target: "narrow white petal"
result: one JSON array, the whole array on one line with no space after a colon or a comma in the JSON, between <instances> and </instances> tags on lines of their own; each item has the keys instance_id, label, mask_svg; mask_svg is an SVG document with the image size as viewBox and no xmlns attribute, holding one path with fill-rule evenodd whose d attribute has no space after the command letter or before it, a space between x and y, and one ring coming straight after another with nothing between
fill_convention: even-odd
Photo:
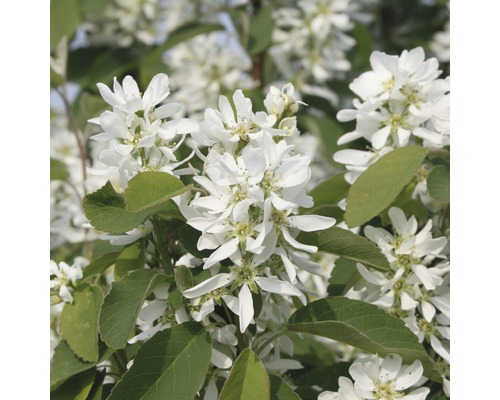
<instances>
[{"instance_id":1,"label":"narrow white petal","mask_svg":"<svg viewBox=\"0 0 500 400\"><path fill-rule=\"evenodd\" d=\"M240 332L244 332L253 319L254 312L253 301L251 293L249 288L247 284L244 284L241 288L238 295L239 301L239 313L238 313L240 321Z\"/></svg>"},{"instance_id":2,"label":"narrow white petal","mask_svg":"<svg viewBox=\"0 0 500 400\"><path fill-rule=\"evenodd\" d=\"M152 322L156 320L161 317L164 313L167 307L166 301L162 300L152 300L149 304L142 308L138 315L139 319L140 319L146 322Z\"/></svg>"},{"instance_id":3,"label":"narrow white petal","mask_svg":"<svg viewBox=\"0 0 500 400\"><path fill-rule=\"evenodd\" d=\"M212 350L211 361L217 368L226 369L230 368L231 367L233 363L231 358L225 354L212 347Z\"/></svg>"},{"instance_id":4,"label":"narrow white petal","mask_svg":"<svg viewBox=\"0 0 500 400\"><path fill-rule=\"evenodd\" d=\"M310 232L314 231L323 230L329 228L335 224L336 220L333 218L317 215L298 215L296 216L291 216L287 218L289 225L290 225L299 229L306 232Z\"/></svg>"},{"instance_id":5,"label":"narrow white petal","mask_svg":"<svg viewBox=\"0 0 500 400\"><path fill-rule=\"evenodd\" d=\"M221 273L212 277L189 289L186 290L181 294L185 297L191 299L199 297L221 287L227 286L234 281L235 278L233 274L229 273Z\"/></svg>"},{"instance_id":6,"label":"narrow white petal","mask_svg":"<svg viewBox=\"0 0 500 400\"><path fill-rule=\"evenodd\" d=\"M281 281L275 278L260 277L256 277L255 281L260 288L267 292L272 293L291 296L298 296L305 305L306 301L304 294L289 283L285 281Z\"/></svg>"},{"instance_id":7,"label":"narrow white petal","mask_svg":"<svg viewBox=\"0 0 500 400\"><path fill-rule=\"evenodd\" d=\"M291 245L295 248L301 250L311 253L313 253L317 252L318 248L314 246L307 245L300 243L294 239L286 229L284 229L281 231L285 240Z\"/></svg>"},{"instance_id":8,"label":"narrow white petal","mask_svg":"<svg viewBox=\"0 0 500 400\"><path fill-rule=\"evenodd\" d=\"M231 256L237 251L239 243L239 238L235 238L225 243L218 248L215 252L211 254L209 258L207 259L203 268L206 269L210 268L214 264Z\"/></svg>"}]
</instances>

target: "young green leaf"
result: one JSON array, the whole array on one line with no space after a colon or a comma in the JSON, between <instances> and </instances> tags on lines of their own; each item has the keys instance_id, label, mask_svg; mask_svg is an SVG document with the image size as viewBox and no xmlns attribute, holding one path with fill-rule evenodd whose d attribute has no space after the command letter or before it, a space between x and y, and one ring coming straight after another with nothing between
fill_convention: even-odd
<instances>
[{"instance_id":1,"label":"young green leaf","mask_svg":"<svg viewBox=\"0 0 500 400\"><path fill-rule=\"evenodd\" d=\"M102 340L110 347L116 349L120 349L125 347L129 338L135 327L136 320L142 305L145 299L154 289L160 283L166 281L166 276L147 269L139 269L126 274L121 280L113 282L110 290L104 299L99 316L99 324Z\"/></svg>"},{"instance_id":2,"label":"young green leaf","mask_svg":"<svg viewBox=\"0 0 500 400\"><path fill-rule=\"evenodd\" d=\"M148 171L136 175L128 182L128 186L125 191L126 211L138 212L151 208L167 201L172 198L185 192L191 189L191 186L186 186L177 178L165 172L153 171Z\"/></svg>"},{"instance_id":3,"label":"young green leaf","mask_svg":"<svg viewBox=\"0 0 500 400\"><path fill-rule=\"evenodd\" d=\"M85 361L92 362L98 361L99 357L98 315L103 298L103 294L101 288L94 286L84 285L77 288L73 291L73 302L65 305L61 313L60 326L61 336L68 344L76 355Z\"/></svg>"},{"instance_id":4,"label":"young green leaf","mask_svg":"<svg viewBox=\"0 0 500 400\"><path fill-rule=\"evenodd\" d=\"M361 225L376 216L391 204L394 200L415 175L420 167L428 152L428 149L416 146L408 146L395 149L381 158L361 174L351 187L347 199L347 203L345 215L345 220L349 227L353 227Z\"/></svg>"},{"instance_id":5,"label":"young green leaf","mask_svg":"<svg viewBox=\"0 0 500 400\"><path fill-rule=\"evenodd\" d=\"M86 217L89 219L92 226L101 231L117 234L127 232L139 226L150 216L156 213L169 213L173 216L179 214L177 207L172 202L167 202L137 212L133 212L126 210L124 197L116 192L109 181L102 188L84 197L83 206Z\"/></svg>"},{"instance_id":6,"label":"young green leaf","mask_svg":"<svg viewBox=\"0 0 500 400\"><path fill-rule=\"evenodd\" d=\"M270 386L269 379L263 364L255 353L251 350L247 348L241 353L235 361L228 377L224 385L220 394L219 400L252 400L256 399L263 400L270 399Z\"/></svg>"},{"instance_id":7,"label":"young green leaf","mask_svg":"<svg viewBox=\"0 0 500 400\"><path fill-rule=\"evenodd\" d=\"M139 349L131 367L113 389L108 400L157 400L169 398L179 400L192 400L205 380L210 362L212 349L210 335L201 325L191 322L187 322L170 329L158 332Z\"/></svg>"},{"instance_id":8,"label":"young green leaf","mask_svg":"<svg viewBox=\"0 0 500 400\"><path fill-rule=\"evenodd\" d=\"M397 353L402 357L405 363L411 363L416 359L421 360L426 376L432 379L439 380L439 375L434 371L432 363L427 353L417 337L405 325L403 321L388 314L374 305L362 301L349 299L342 297L333 297L315 301L296 311L289 320L289 329L293 331L309 333L329 338L353 346L369 353L376 354L382 357L390 353Z\"/></svg>"},{"instance_id":9,"label":"young green leaf","mask_svg":"<svg viewBox=\"0 0 500 400\"><path fill-rule=\"evenodd\" d=\"M325 230L314 232L301 232L297 239L305 244L317 246L319 251L327 252L333 254L360 262L369 267L384 271L390 268L387 258L381 253L379 248L372 242L366 238L347 230L335 226Z\"/></svg>"},{"instance_id":10,"label":"young green leaf","mask_svg":"<svg viewBox=\"0 0 500 400\"><path fill-rule=\"evenodd\" d=\"M269 376L270 388L270 400L300 400L300 398L286 382L281 378L277 376Z\"/></svg>"},{"instance_id":11,"label":"young green leaf","mask_svg":"<svg viewBox=\"0 0 500 400\"><path fill-rule=\"evenodd\" d=\"M429 194L431 198L440 203L446 204L450 202L450 172L446 166L442 165L436 165L432 170L429 175L427 179L427 185Z\"/></svg>"}]
</instances>

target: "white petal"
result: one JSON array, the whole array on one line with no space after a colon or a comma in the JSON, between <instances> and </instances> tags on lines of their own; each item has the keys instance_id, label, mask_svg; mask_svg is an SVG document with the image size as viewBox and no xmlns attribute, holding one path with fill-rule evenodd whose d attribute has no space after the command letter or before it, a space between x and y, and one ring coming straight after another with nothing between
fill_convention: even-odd
<instances>
[{"instance_id":1,"label":"white petal","mask_svg":"<svg viewBox=\"0 0 500 400\"><path fill-rule=\"evenodd\" d=\"M166 301L160 300L154 300L142 308L138 316L142 321L148 322L152 322L156 320L161 317L164 313L167 307Z\"/></svg>"},{"instance_id":2,"label":"white petal","mask_svg":"<svg viewBox=\"0 0 500 400\"><path fill-rule=\"evenodd\" d=\"M421 378L423 373L423 369L422 364L420 360L416 360L410 365L400 371L393 384L397 390L404 390L415 384Z\"/></svg>"},{"instance_id":3,"label":"white petal","mask_svg":"<svg viewBox=\"0 0 500 400\"><path fill-rule=\"evenodd\" d=\"M253 319L254 312L253 301L251 293L249 288L247 284L244 284L240 289L238 297L239 299L239 313L238 313L240 321L240 332L244 332Z\"/></svg>"},{"instance_id":4,"label":"white petal","mask_svg":"<svg viewBox=\"0 0 500 400\"><path fill-rule=\"evenodd\" d=\"M233 362L231 358L225 354L212 347L212 350L211 361L217 368L226 369L230 368L232 366Z\"/></svg>"},{"instance_id":5,"label":"white petal","mask_svg":"<svg viewBox=\"0 0 500 400\"><path fill-rule=\"evenodd\" d=\"M402 364L402 359L399 355L395 354L388 354L384 359L380 367L379 378L382 382L387 382L393 379L397 374Z\"/></svg>"},{"instance_id":6,"label":"white petal","mask_svg":"<svg viewBox=\"0 0 500 400\"><path fill-rule=\"evenodd\" d=\"M421 387L407 394L405 394L404 399L407 400L425 400L430 391L430 389L426 387Z\"/></svg>"},{"instance_id":7,"label":"white petal","mask_svg":"<svg viewBox=\"0 0 500 400\"><path fill-rule=\"evenodd\" d=\"M203 268L206 269L210 268L214 264L231 256L238 250L239 240L238 238L235 238L227 242L222 245L214 252L210 256L206 261Z\"/></svg>"},{"instance_id":8,"label":"white petal","mask_svg":"<svg viewBox=\"0 0 500 400\"><path fill-rule=\"evenodd\" d=\"M219 288L229 285L235 279L233 274L227 273L221 273L212 277L189 289L186 290L181 294L185 297L191 299L199 297L212 291Z\"/></svg>"},{"instance_id":9,"label":"white petal","mask_svg":"<svg viewBox=\"0 0 500 400\"><path fill-rule=\"evenodd\" d=\"M390 126L385 127L378 130L371 136L371 140L372 144L375 149L379 149L383 147L385 145L388 138L390 134L391 130Z\"/></svg>"},{"instance_id":10,"label":"white petal","mask_svg":"<svg viewBox=\"0 0 500 400\"><path fill-rule=\"evenodd\" d=\"M295 248L301 250L311 253L313 253L317 252L318 248L314 246L307 245L300 243L294 239L286 229L284 229L281 231L285 240L291 245Z\"/></svg>"},{"instance_id":11,"label":"white petal","mask_svg":"<svg viewBox=\"0 0 500 400\"><path fill-rule=\"evenodd\" d=\"M307 303L305 296L302 292L294 287L289 283L285 281L281 281L275 278L257 277L256 276L255 281L260 288L267 292L280 294L283 295L296 296L300 298L304 305Z\"/></svg>"},{"instance_id":12,"label":"white petal","mask_svg":"<svg viewBox=\"0 0 500 400\"><path fill-rule=\"evenodd\" d=\"M306 232L310 232L314 231L323 230L329 228L335 224L336 220L333 218L317 215L300 215L288 217L287 221L290 225L299 229Z\"/></svg>"}]
</instances>

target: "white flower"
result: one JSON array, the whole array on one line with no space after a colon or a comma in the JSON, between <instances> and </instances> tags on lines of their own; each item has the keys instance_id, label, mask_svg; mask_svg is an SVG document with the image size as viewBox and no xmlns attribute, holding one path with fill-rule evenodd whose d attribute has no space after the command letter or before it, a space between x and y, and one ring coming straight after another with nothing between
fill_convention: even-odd
<instances>
[{"instance_id":1,"label":"white flower","mask_svg":"<svg viewBox=\"0 0 500 400\"><path fill-rule=\"evenodd\" d=\"M404 50L399 57L375 51L370 58L372 70L362 74L351 83L349 88L361 98L353 100L354 110L349 109L338 111L337 118L342 122L356 120L356 129L341 136L337 143L342 144L364 137L376 151L385 147L400 147L422 142L425 147L442 147L449 144L449 79L437 79L441 72L437 61L434 57L426 60L423 49L419 47L410 51ZM344 164L355 164L348 160L344 160Z\"/></svg>"},{"instance_id":2,"label":"white flower","mask_svg":"<svg viewBox=\"0 0 500 400\"><path fill-rule=\"evenodd\" d=\"M220 96L219 103L219 110L208 108L205 112L205 119L200 125L199 133L195 132L192 137L202 145L211 145L215 143L221 143L226 151L233 152L236 148L238 141L247 142L251 139L256 137L263 131L279 133L279 131L272 128L277 120L276 115L269 115L261 111L253 113L251 100L243 95L242 90L236 90L232 97L235 107L234 111L228 98L224 96Z\"/></svg>"},{"instance_id":3,"label":"white flower","mask_svg":"<svg viewBox=\"0 0 500 400\"><path fill-rule=\"evenodd\" d=\"M99 159L113 171L119 171L123 187L127 187L127 181L139 171L161 171L173 174L175 169L192 157L193 153L183 160L179 162L174 153L180 146L188 133L198 129L198 122L184 118L169 119L181 110L181 106L176 103L163 103L170 93L168 76L164 74L156 74L143 94L140 93L138 85L131 76L125 76L122 86L115 78L113 90L101 83L97 84L100 92L105 101L113 107L112 111L106 110L100 116L89 121L98 125L102 128L103 132L90 137L95 141L108 143L108 147L102 150L99 155ZM98 169L93 169L92 173L99 173Z\"/></svg>"},{"instance_id":4,"label":"white flower","mask_svg":"<svg viewBox=\"0 0 500 400\"><path fill-rule=\"evenodd\" d=\"M109 235L105 234L100 236L100 240L109 240L110 244L115 245L125 245L130 244L146 236L153 231L153 225L151 221L147 220L144 224L130 231L123 235Z\"/></svg>"},{"instance_id":5,"label":"white flower","mask_svg":"<svg viewBox=\"0 0 500 400\"><path fill-rule=\"evenodd\" d=\"M402 358L396 354L389 354L383 360L375 356L364 362L359 362L355 363L349 368L349 372L354 380L354 390L359 394L359 398L364 399L369 399L380 398L389 400L392 399L403 399L424 400L431 389L423 387L408 391L413 386L419 381L423 374L423 368L419 359L408 366L402 364ZM346 384L343 389L350 394L345 397L347 399L356 399ZM339 392L339 400L343 398Z\"/></svg>"},{"instance_id":6,"label":"white flower","mask_svg":"<svg viewBox=\"0 0 500 400\"><path fill-rule=\"evenodd\" d=\"M50 262L50 275L54 277L50 280L50 286L51 292L57 292L58 299L54 299L55 302L64 301L72 304L73 298L71 293L78 280L83 277L82 266L88 265L88 260L82 259L77 259L71 267L63 261L58 264L52 260Z\"/></svg>"},{"instance_id":7,"label":"white flower","mask_svg":"<svg viewBox=\"0 0 500 400\"><path fill-rule=\"evenodd\" d=\"M286 296L298 296L305 305L306 301L304 294L289 283L285 281L281 281L273 276L260 276L261 271L251 264L242 262L230 268L231 272L227 273L220 273L183 292L183 296L189 299L195 299L207 295L206 300L213 302L214 299L218 300L222 299L232 311L240 317L240 331L244 332L248 326L253 321L254 315L253 301L250 289L255 293L259 292L258 287L265 292L274 293ZM231 293L238 288L238 297L231 295ZM232 285L229 291L220 289L226 288L228 285Z\"/></svg>"}]
</instances>

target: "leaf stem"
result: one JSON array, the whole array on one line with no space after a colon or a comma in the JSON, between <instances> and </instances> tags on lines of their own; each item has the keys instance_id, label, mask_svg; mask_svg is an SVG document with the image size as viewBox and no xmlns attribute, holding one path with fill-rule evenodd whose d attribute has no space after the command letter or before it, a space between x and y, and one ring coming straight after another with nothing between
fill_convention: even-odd
<instances>
[{"instance_id":1,"label":"leaf stem","mask_svg":"<svg viewBox=\"0 0 500 400\"><path fill-rule=\"evenodd\" d=\"M289 330L285 327L286 328L278 332L266 340L259 346L255 350L255 352L259 355L266 347L284 334Z\"/></svg>"}]
</instances>

